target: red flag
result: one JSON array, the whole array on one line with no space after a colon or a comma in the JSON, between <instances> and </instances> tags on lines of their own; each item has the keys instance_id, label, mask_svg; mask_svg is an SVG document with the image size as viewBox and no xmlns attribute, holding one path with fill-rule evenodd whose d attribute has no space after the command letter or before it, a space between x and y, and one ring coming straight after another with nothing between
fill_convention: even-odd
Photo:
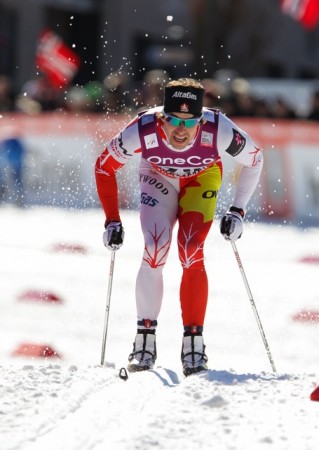
<instances>
[{"instance_id":1,"label":"red flag","mask_svg":"<svg viewBox=\"0 0 319 450\"><path fill-rule=\"evenodd\" d=\"M315 28L319 21L319 0L281 0L281 8L284 13L289 15L302 24L306 28L310 29Z\"/></svg>"},{"instance_id":2,"label":"red flag","mask_svg":"<svg viewBox=\"0 0 319 450\"><path fill-rule=\"evenodd\" d=\"M80 59L69 47L65 45L61 38L50 30L44 30L41 34L38 43L36 54L36 64L41 72L47 75L52 84L57 87L67 85L75 75L80 65Z\"/></svg>"},{"instance_id":3,"label":"red flag","mask_svg":"<svg viewBox=\"0 0 319 450\"><path fill-rule=\"evenodd\" d=\"M319 401L319 387L318 385L312 393L311 392L310 399L313 401Z\"/></svg>"}]
</instances>

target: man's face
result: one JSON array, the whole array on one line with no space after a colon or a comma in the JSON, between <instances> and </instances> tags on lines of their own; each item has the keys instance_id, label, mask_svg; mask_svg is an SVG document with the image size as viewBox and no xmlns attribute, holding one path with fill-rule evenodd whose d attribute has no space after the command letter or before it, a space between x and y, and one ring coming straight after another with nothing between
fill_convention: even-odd
<instances>
[{"instance_id":1,"label":"man's face","mask_svg":"<svg viewBox=\"0 0 319 450\"><path fill-rule=\"evenodd\" d=\"M177 126L173 124L175 123L174 118L183 120L190 119L194 119L193 115L186 113L170 113L162 118L163 128L167 137L168 143L178 150L182 150L194 140L197 130L199 122L194 120L190 124L191 126L186 127L184 122L180 122ZM178 120L175 122L179 122Z\"/></svg>"}]
</instances>

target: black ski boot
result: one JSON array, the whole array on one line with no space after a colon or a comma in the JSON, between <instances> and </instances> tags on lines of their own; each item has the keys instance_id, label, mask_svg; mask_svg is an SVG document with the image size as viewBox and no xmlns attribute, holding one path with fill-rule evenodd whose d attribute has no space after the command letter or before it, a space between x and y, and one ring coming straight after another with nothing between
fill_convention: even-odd
<instances>
[{"instance_id":1,"label":"black ski boot","mask_svg":"<svg viewBox=\"0 0 319 450\"><path fill-rule=\"evenodd\" d=\"M190 375L198 372L203 371L208 369L207 364L208 359L205 353L205 347L202 334L202 327L185 327L185 330L183 338L182 350L181 357L183 369L183 373L186 377Z\"/></svg>"},{"instance_id":2,"label":"black ski boot","mask_svg":"<svg viewBox=\"0 0 319 450\"><path fill-rule=\"evenodd\" d=\"M155 334L157 322L153 321L143 320L137 323L141 326L141 322L143 323L142 328L138 328L134 344L133 345L133 351L128 358L129 362L128 367L128 371L131 372L143 371L152 369L156 360L157 355L156 348L156 334Z\"/></svg>"}]
</instances>

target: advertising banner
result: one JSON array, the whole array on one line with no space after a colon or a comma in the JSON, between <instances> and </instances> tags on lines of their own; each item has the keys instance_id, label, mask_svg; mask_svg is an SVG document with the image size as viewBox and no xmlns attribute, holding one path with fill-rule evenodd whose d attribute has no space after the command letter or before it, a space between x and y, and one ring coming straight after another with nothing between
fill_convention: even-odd
<instances>
[{"instance_id":1,"label":"advertising banner","mask_svg":"<svg viewBox=\"0 0 319 450\"><path fill-rule=\"evenodd\" d=\"M19 137L25 148L22 172L24 191L23 201L27 204L43 204L68 208L83 208L100 206L95 187L94 168L96 159L111 138L130 120L129 116L92 114L76 115L62 112L30 116L15 114L3 116L0 123L2 132L9 128L18 130ZM235 120L240 127L249 133L257 145L263 149L265 162L260 182L249 204L248 214L264 219L281 218L289 220L319 220L319 128L316 122L245 118ZM139 202L138 181L137 170L140 158L136 158L120 170L117 176L119 188L120 206L124 208L137 209ZM224 159L224 178L218 201L217 214L224 212L232 202L238 169L230 157ZM10 167L5 168L4 157L0 169L0 179L8 192L2 192L3 200L11 202L14 188L14 181L10 175Z\"/></svg>"}]
</instances>

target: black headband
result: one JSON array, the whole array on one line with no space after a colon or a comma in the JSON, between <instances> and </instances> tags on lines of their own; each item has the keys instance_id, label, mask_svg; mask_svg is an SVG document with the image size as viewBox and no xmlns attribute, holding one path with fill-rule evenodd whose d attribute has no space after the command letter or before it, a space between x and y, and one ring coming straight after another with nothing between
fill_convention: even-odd
<instances>
[{"instance_id":1,"label":"black headband","mask_svg":"<svg viewBox=\"0 0 319 450\"><path fill-rule=\"evenodd\" d=\"M177 112L193 114L196 118L202 114L203 101L204 93L204 89L200 88L189 87L183 86L171 86L165 87L164 106L164 112L169 113Z\"/></svg>"}]
</instances>

